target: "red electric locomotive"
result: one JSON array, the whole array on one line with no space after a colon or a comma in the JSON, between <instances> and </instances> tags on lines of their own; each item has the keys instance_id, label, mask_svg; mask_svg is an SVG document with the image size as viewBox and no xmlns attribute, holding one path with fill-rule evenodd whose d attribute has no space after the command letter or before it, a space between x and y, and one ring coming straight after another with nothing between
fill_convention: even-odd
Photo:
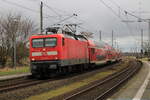
<instances>
[{"instance_id":1,"label":"red electric locomotive","mask_svg":"<svg viewBox=\"0 0 150 100\"><path fill-rule=\"evenodd\" d=\"M87 40L84 36L80 35L76 35L71 33L72 32L65 31L61 29L61 31L59 27L52 27L46 29L46 33L45 35L41 35L31 36L30 39L30 53L31 71L32 75L37 76L39 76L38 75L43 77L51 75L52 73L56 73L67 72L71 71L75 69L81 69L88 68L88 65L93 65L106 62L111 61L117 58L117 53L115 54L116 51L110 47L110 46L105 43L101 42L100 43L94 42ZM74 66L77 65L79 66Z\"/></svg>"},{"instance_id":2,"label":"red electric locomotive","mask_svg":"<svg viewBox=\"0 0 150 100\"><path fill-rule=\"evenodd\" d=\"M58 28L50 28L46 30L47 34L48 35L41 35L31 36L30 41L30 51L31 69L31 73L34 75L38 75L43 76L56 72L54 73L59 72L66 71L69 69L71 70L73 67L73 65L77 65L88 64L89 62L89 53L87 47L88 49L88 42L86 38L81 35L76 35L69 32L58 33Z\"/></svg>"}]
</instances>

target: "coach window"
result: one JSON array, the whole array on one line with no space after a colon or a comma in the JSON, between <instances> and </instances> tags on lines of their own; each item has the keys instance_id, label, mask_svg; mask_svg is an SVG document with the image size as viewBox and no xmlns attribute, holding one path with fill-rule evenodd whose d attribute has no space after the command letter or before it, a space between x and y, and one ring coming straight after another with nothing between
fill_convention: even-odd
<instances>
[{"instance_id":1,"label":"coach window","mask_svg":"<svg viewBox=\"0 0 150 100\"><path fill-rule=\"evenodd\" d=\"M46 38L45 41L45 46L48 47L53 47L57 45L57 39L55 38Z\"/></svg>"}]
</instances>

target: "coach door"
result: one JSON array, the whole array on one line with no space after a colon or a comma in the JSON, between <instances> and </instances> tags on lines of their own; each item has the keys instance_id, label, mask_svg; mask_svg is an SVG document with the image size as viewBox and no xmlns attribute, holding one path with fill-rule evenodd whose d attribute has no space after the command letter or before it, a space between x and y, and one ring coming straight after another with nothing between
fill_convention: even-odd
<instances>
[{"instance_id":1,"label":"coach door","mask_svg":"<svg viewBox=\"0 0 150 100\"><path fill-rule=\"evenodd\" d=\"M90 48L89 50L90 62L90 63L94 63L95 59L96 61L95 56L95 48Z\"/></svg>"}]
</instances>

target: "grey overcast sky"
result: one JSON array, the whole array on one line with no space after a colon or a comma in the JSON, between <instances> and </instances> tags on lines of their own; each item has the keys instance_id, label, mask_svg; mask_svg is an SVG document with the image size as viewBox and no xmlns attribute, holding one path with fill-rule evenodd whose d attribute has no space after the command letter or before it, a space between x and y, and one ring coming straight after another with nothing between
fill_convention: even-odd
<instances>
[{"instance_id":1,"label":"grey overcast sky","mask_svg":"<svg viewBox=\"0 0 150 100\"><path fill-rule=\"evenodd\" d=\"M99 35L99 30L103 31L102 32L102 40L107 42L107 43L111 44L111 35L112 29L114 32L114 38L115 44L118 44L122 51L129 51L136 47L140 49L140 30L144 28L144 38L145 42L147 40L148 32L148 23L144 22L139 23L136 18L125 14L124 11L125 10L137 16L139 16L145 19L149 19L150 17L150 0L42 0L44 3L44 26L46 27L51 25L57 22L61 19L65 18L72 15L75 12L78 16L66 21L66 23L72 22L75 23L82 23L81 27L84 27L84 30L87 30L94 33L94 39L98 41ZM32 19L38 23L39 23L39 12L40 0L0 0L0 12L1 16L8 14L10 12L16 13L20 13L24 16L32 18ZM125 23L121 21L124 20L132 20L136 22L129 23ZM57 16L59 15L63 16L61 17ZM103 4L105 3L106 5Z\"/></svg>"}]
</instances>

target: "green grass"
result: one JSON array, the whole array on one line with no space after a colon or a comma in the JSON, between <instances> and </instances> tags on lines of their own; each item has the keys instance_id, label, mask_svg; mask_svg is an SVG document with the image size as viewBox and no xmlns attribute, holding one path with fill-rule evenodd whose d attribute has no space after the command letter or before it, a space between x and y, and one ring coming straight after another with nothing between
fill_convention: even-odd
<instances>
[{"instance_id":1,"label":"green grass","mask_svg":"<svg viewBox=\"0 0 150 100\"><path fill-rule=\"evenodd\" d=\"M29 71L29 67L22 67L18 68L15 69L14 67L14 69L10 68L0 69L0 76L11 75L19 74L28 73Z\"/></svg>"},{"instance_id":2,"label":"green grass","mask_svg":"<svg viewBox=\"0 0 150 100\"><path fill-rule=\"evenodd\" d=\"M138 60L145 61L149 61L149 58L146 57L144 58Z\"/></svg>"}]
</instances>

